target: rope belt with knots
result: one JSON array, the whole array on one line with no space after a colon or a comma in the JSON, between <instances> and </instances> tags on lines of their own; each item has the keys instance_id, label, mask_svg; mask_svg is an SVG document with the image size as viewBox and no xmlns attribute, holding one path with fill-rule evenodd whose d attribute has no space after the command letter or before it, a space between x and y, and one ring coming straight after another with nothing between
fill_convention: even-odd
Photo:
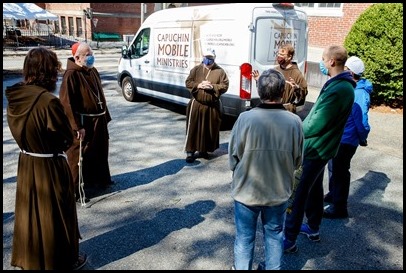
<instances>
[{"instance_id":1,"label":"rope belt with knots","mask_svg":"<svg viewBox=\"0 0 406 273\"><path fill-rule=\"evenodd\" d=\"M79 198L81 205L82 206L86 206L86 201L85 203L86 198L85 197L84 184L82 170L83 157L82 156L82 139L80 139L80 143L79 158L78 167L79 165L79 181L78 185L79 189Z\"/></svg>"}]
</instances>

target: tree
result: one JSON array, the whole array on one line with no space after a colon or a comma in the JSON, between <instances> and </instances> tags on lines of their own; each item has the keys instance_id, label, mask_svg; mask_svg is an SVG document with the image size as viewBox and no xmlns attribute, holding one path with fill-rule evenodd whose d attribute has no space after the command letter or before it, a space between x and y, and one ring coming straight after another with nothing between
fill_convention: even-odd
<instances>
[{"instance_id":1,"label":"tree","mask_svg":"<svg viewBox=\"0 0 406 273\"><path fill-rule=\"evenodd\" d=\"M370 6L362 13L353 25L344 42L344 45L350 56L356 55L363 60L365 64L365 71L363 76L373 82L374 90L371 96L371 104L403 108L403 4L397 3L378 3Z\"/></svg>"}]
</instances>

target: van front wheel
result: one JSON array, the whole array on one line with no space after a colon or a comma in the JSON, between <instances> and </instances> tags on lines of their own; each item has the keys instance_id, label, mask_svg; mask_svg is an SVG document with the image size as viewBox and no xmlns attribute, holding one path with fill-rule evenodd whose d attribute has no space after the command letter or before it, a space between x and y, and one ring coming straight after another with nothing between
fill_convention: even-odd
<instances>
[{"instance_id":1,"label":"van front wheel","mask_svg":"<svg viewBox=\"0 0 406 273\"><path fill-rule=\"evenodd\" d=\"M132 77L129 76L125 77L122 83L122 93L124 97L127 101L134 102L135 102L136 96L136 91L131 78Z\"/></svg>"}]
</instances>

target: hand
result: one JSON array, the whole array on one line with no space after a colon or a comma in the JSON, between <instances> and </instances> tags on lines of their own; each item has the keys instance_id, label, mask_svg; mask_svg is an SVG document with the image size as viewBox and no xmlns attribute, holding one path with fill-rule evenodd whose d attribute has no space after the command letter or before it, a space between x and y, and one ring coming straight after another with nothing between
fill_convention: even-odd
<instances>
[{"instance_id":1,"label":"hand","mask_svg":"<svg viewBox=\"0 0 406 273\"><path fill-rule=\"evenodd\" d=\"M211 83L211 82L204 80L206 81L202 81L198 86L198 88L203 89L213 89L213 87Z\"/></svg>"},{"instance_id":2,"label":"hand","mask_svg":"<svg viewBox=\"0 0 406 273\"><path fill-rule=\"evenodd\" d=\"M252 76L255 81L257 81L260 75L258 70L253 70L252 72Z\"/></svg>"},{"instance_id":3,"label":"hand","mask_svg":"<svg viewBox=\"0 0 406 273\"><path fill-rule=\"evenodd\" d=\"M300 89L300 86L299 85L295 83L294 79L291 77L290 76L288 80L286 80L286 84L287 83L293 87L296 89L294 90Z\"/></svg>"},{"instance_id":4,"label":"hand","mask_svg":"<svg viewBox=\"0 0 406 273\"><path fill-rule=\"evenodd\" d=\"M85 137L85 130L83 127L81 130L80 128L77 132L77 139L83 140Z\"/></svg>"},{"instance_id":5,"label":"hand","mask_svg":"<svg viewBox=\"0 0 406 273\"><path fill-rule=\"evenodd\" d=\"M368 144L367 145L367 140L366 139L359 142L361 143L358 145L366 147Z\"/></svg>"}]
</instances>

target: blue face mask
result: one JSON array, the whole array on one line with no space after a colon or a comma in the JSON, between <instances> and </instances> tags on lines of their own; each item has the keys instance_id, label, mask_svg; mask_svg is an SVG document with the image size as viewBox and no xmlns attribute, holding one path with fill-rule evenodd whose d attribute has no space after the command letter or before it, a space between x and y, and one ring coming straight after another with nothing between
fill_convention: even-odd
<instances>
[{"instance_id":1,"label":"blue face mask","mask_svg":"<svg viewBox=\"0 0 406 273\"><path fill-rule=\"evenodd\" d=\"M95 61L95 59L93 55L89 55L91 56L87 56L86 59L86 66L88 67L92 67Z\"/></svg>"},{"instance_id":2,"label":"blue face mask","mask_svg":"<svg viewBox=\"0 0 406 273\"><path fill-rule=\"evenodd\" d=\"M203 63L206 65L210 65L214 63L214 59L209 59L211 58L204 57L203 59Z\"/></svg>"},{"instance_id":3,"label":"blue face mask","mask_svg":"<svg viewBox=\"0 0 406 273\"><path fill-rule=\"evenodd\" d=\"M319 65L321 73L325 75L328 75L328 70L325 66L323 60L322 62L321 60Z\"/></svg>"}]
</instances>

